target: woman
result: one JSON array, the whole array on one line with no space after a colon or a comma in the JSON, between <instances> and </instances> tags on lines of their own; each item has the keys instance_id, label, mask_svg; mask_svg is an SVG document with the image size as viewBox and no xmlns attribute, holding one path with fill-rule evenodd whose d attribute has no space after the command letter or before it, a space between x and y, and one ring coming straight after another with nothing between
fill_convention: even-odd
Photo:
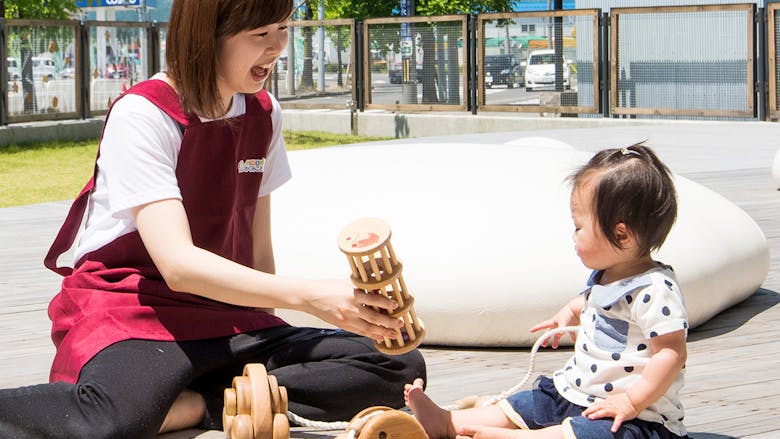
<instances>
[{"instance_id":1,"label":"woman","mask_svg":"<svg viewBox=\"0 0 780 439\"><path fill-rule=\"evenodd\" d=\"M403 323L376 309L391 310L396 304L387 298L356 292L346 279L321 281L275 276L270 223L270 193L290 177L276 100L262 89L287 41L287 23L292 7L291 0L177 0L173 3L166 41L167 71L135 86L113 104L105 124L95 174L75 202L46 260L46 265L65 276L60 293L51 301L52 337L57 348L49 384L20 389L0 390L0 437L74 437L139 438L188 427L221 428L222 393L247 362L262 362L288 392L290 410L309 419L342 420L371 405L401 406L403 383L426 374L424 362L418 351L391 357L375 351L372 340L390 336ZM291 327L273 314L274 307L304 311L340 328L332 330ZM75 268L57 267L57 257L72 245L86 210L85 226L75 250Z\"/></svg>"}]
</instances>

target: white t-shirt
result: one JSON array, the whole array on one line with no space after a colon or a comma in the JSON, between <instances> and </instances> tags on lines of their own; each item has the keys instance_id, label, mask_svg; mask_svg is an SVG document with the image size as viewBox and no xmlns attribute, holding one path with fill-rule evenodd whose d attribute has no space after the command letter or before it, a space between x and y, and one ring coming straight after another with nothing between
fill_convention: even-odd
<instances>
[{"instance_id":1,"label":"white t-shirt","mask_svg":"<svg viewBox=\"0 0 780 439\"><path fill-rule=\"evenodd\" d=\"M98 249L119 237L138 229L130 213L132 208L152 202L167 199L182 199L176 176L176 166L182 139L182 134L179 125L159 108L143 97L130 94L117 101L106 121L97 164L96 187L90 197L85 223L74 252L74 263L85 254ZM281 109L277 100L270 95L273 106L271 116L273 133L266 157L264 172L259 191L258 197L266 196L291 178L291 174L281 127ZM244 95L238 94L233 97L231 107L223 119L239 116L247 111ZM157 73L152 79L166 79L165 73ZM200 118L205 122L209 119Z\"/></svg>"},{"instance_id":2,"label":"white t-shirt","mask_svg":"<svg viewBox=\"0 0 780 439\"><path fill-rule=\"evenodd\" d=\"M670 267L659 266L637 276L604 285L594 284L584 291L586 302L580 319L581 325L577 338L574 354L563 368L557 371L553 378L556 388L561 395L573 403L586 407L615 393L624 392L639 379L652 354L650 347L651 339L656 336L688 329L687 316L682 295L674 273ZM638 415L639 419L663 424L667 429L680 436L686 435L683 419L684 413L679 394L684 382L684 368L664 395Z\"/></svg>"}]
</instances>

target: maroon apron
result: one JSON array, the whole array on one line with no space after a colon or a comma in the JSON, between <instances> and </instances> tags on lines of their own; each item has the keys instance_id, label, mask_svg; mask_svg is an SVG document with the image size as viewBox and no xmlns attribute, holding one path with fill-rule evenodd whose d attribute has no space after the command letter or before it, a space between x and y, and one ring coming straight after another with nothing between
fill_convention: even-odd
<instances>
[{"instance_id":1,"label":"maroon apron","mask_svg":"<svg viewBox=\"0 0 780 439\"><path fill-rule=\"evenodd\" d=\"M48 311L52 324L52 339L57 349L50 375L50 382L61 381L75 383L84 364L105 347L122 340L133 339L180 341L222 337L286 324L283 320L262 310L226 304L183 292L175 292L168 288L145 248L137 231L122 236L97 250L84 255L73 268L57 266L57 258L72 246L81 223L95 179L95 174L74 202L44 262L45 266L64 276L61 292L51 300ZM200 122L198 118L184 113L174 90L165 81L149 80L135 85L125 94L137 94L148 99L176 121L183 128L183 137L176 169L176 174L195 245L248 267L253 267L252 223L262 177L262 168L273 130L270 114L272 109L271 100L265 91L246 97L246 114L227 121Z\"/></svg>"}]
</instances>

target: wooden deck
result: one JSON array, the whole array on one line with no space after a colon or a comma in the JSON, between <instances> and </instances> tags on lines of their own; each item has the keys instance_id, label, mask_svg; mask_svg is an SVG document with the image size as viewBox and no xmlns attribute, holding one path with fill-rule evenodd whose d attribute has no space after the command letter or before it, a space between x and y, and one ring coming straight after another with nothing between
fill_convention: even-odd
<instances>
[{"instance_id":1,"label":"wooden deck","mask_svg":"<svg viewBox=\"0 0 780 439\"><path fill-rule=\"evenodd\" d=\"M780 432L780 295L780 197L771 175L772 158L780 145L780 127L776 124L688 124L668 123L654 127L621 125L613 128L553 131L533 134L559 138L581 149L592 150L646 138L673 170L718 192L745 210L758 224L767 236L771 251L771 268L763 287L742 303L725 311L690 333L687 378L682 398L686 408L686 422L692 437L700 439L749 438L779 438ZM45 382L53 352L45 306L58 288L59 279L42 267L41 261L69 203L56 203L0 209L0 383L0 388ZM426 346L423 350L429 366L429 395L444 405L469 394L496 394L516 384L526 372L529 358L528 349L440 349ZM543 351L537 356L536 371L550 372L563 363L570 350ZM199 438L224 438L223 433L190 431L164 436L168 439ZM293 438L331 438L334 433L295 428ZM525 134L500 133L493 136L480 135L478 142L501 142Z\"/></svg>"}]
</instances>

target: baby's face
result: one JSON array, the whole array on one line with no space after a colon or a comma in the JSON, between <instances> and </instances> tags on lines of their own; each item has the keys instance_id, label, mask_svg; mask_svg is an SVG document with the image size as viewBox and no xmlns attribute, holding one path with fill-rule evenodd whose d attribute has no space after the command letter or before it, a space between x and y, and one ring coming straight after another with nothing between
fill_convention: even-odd
<instances>
[{"instance_id":1,"label":"baby's face","mask_svg":"<svg viewBox=\"0 0 780 439\"><path fill-rule=\"evenodd\" d=\"M593 178L584 181L572 190L570 206L574 226L573 238L575 245L575 251L585 266L594 270L604 270L614 265L619 257L618 253L608 240L602 231L593 208Z\"/></svg>"}]
</instances>

